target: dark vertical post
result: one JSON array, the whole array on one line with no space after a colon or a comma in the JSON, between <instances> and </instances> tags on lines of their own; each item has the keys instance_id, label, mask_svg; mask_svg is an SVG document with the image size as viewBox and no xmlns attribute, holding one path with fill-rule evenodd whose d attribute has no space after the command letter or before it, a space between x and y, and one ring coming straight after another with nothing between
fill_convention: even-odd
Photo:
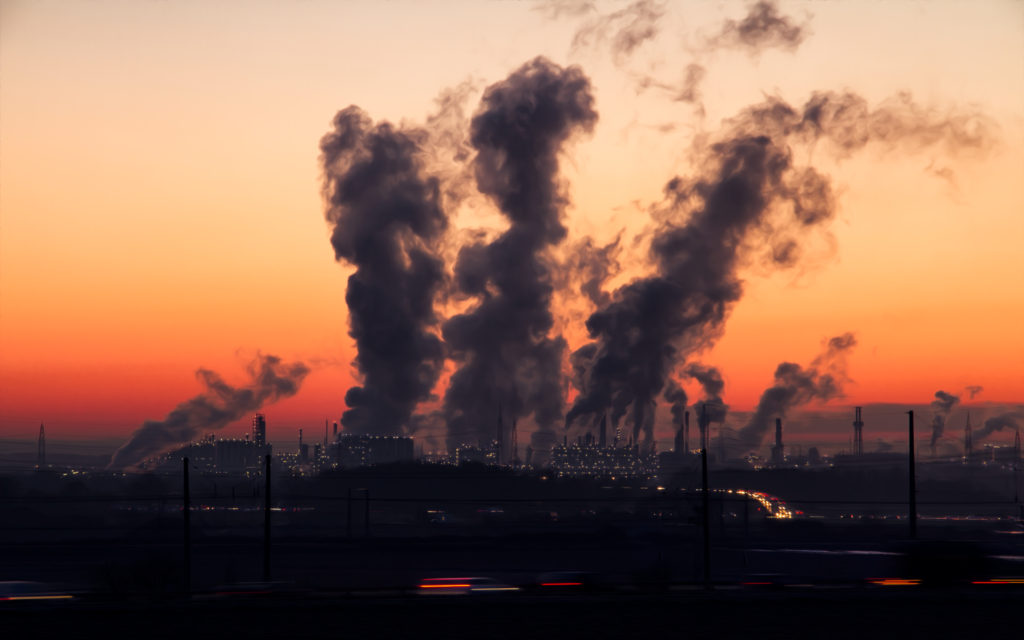
<instances>
[{"instance_id":1,"label":"dark vertical post","mask_svg":"<svg viewBox=\"0 0 1024 640\"><path fill-rule=\"evenodd\" d=\"M908 450L909 480L909 487L910 533L911 539L916 539L917 535L917 513L915 455L914 424L914 413L912 410L907 412L909 417L908 432L909 445Z\"/></svg>"},{"instance_id":2,"label":"dark vertical post","mask_svg":"<svg viewBox=\"0 0 1024 640\"><path fill-rule=\"evenodd\" d=\"M707 441L705 437L702 441L701 457L702 471L702 492L703 512L702 516L703 526L703 544L704 578L705 588L709 590L712 588L711 573L710 540L710 506L708 480ZM706 410L706 404L702 404L701 415L702 434L707 427Z\"/></svg>"},{"instance_id":3,"label":"dark vertical post","mask_svg":"<svg viewBox=\"0 0 1024 640\"><path fill-rule=\"evenodd\" d=\"M271 455L267 454L265 457L265 495L264 518L263 570L263 577L265 581L269 581L271 574L271 556L270 551L271 529Z\"/></svg>"},{"instance_id":4,"label":"dark vertical post","mask_svg":"<svg viewBox=\"0 0 1024 640\"><path fill-rule=\"evenodd\" d=\"M349 488L347 494L347 507L346 530L346 534L348 538L352 538L352 490L353 489Z\"/></svg>"},{"instance_id":5,"label":"dark vertical post","mask_svg":"<svg viewBox=\"0 0 1024 640\"><path fill-rule=\"evenodd\" d=\"M183 457L183 504L184 526L183 536L184 550L184 588L186 596L191 593L191 548L190 525L190 513L191 509L190 498L189 471L189 457Z\"/></svg>"},{"instance_id":6,"label":"dark vertical post","mask_svg":"<svg viewBox=\"0 0 1024 640\"><path fill-rule=\"evenodd\" d=\"M365 536L368 538L370 535L370 493L368 488L363 491L365 491L365 511L364 515L365 525Z\"/></svg>"}]
</instances>

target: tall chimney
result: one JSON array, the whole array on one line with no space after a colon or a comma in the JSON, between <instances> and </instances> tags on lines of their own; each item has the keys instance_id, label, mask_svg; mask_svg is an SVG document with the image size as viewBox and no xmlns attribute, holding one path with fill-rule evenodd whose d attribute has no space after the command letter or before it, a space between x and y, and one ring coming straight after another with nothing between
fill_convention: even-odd
<instances>
[{"instance_id":1,"label":"tall chimney","mask_svg":"<svg viewBox=\"0 0 1024 640\"><path fill-rule=\"evenodd\" d=\"M863 454L863 434L862 430L864 424L862 420L862 407L855 407L855 420L853 424L854 428L854 440L853 447L855 455L859 456Z\"/></svg>"},{"instance_id":2,"label":"tall chimney","mask_svg":"<svg viewBox=\"0 0 1024 640\"><path fill-rule=\"evenodd\" d=\"M607 444L607 415L603 413L600 425L599 440L599 448L606 448Z\"/></svg>"},{"instance_id":3,"label":"tall chimney","mask_svg":"<svg viewBox=\"0 0 1024 640\"><path fill-rule=\"evenodd\" d=\"M969 461L973 452L972 439L972 435L969 412L968 411L964 437L964 454L965 460Z\"/></svg>"},{"instance_id":4,"label":"tall chimney","mask_svg":"<svg viewBox=\"0 0 1024 640\"><path fill-rule=\"evenodd\" d=\"M687 409L684 413L684 423L683 444L683 448L684 452L689 452L690 447L689 446L690 418L690 413Z\"/></svg>"},{"instance_id":5,"label":"tall chimney","mask_svg":"<svg viewBox=\"0 0 1024 640\"><path fill-rule=\"evenodd\" d=\"M775 445L772 449L772 464L779 466L783 465L785 460L782 433L782 423L781 418L776 418L776 430Z\"/></svg>"},{"instance_id":6,"label":"tall chimney","mask_svg":"<svg viewBox=\"0 0 1024 640\"><path fill-rule=\"evenodd\" d=\"M37 451L37 468L42 469L46 467L46 446L44 425L41 423L39 429Z\"/></svg>"},{"instance_id":7,"label":"tall chimney","mask_svg":"<svg viewBox=\"0 0 1024 640\"><path fill-rule=\"evenodd\" d=\"M681 423L679 426L675 436L674 445L674 451L677 455L681 454L685 451L684 440L684 435L685 423Z\"/></svg>"},{"instance_id":8,"label":"tall chimney","mask_svg":"<svg viewBox=\"0 0 1024 640\"><path fill-rule=\"evenodd\" d=\"M496 433L496 444L495 459L496 463L500 465L502 462L503 437L504 435L502 415L502 406L499 401L497 420Z\"/></svg>"}]
</instances>

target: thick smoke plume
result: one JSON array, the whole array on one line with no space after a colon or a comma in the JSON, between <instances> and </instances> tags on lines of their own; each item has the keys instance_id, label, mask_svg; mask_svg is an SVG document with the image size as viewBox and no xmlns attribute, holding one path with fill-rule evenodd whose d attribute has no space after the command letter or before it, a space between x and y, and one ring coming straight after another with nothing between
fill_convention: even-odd
<instances>
[{"instance_id":1,"label":"thick smoke plume","mask_svg":"<svg viewBox=\"0 0 1024 640\"><path fill-rule=\"evenodd\" d=\"M684 369L685 375L694 379L701 385L703 393L701 404L707 407L703 409L708 423L724 423L728 412L728 405L724 403L722 396L724 388L724 381L720 372L716 367L692 363Z\"/></svg>"},{"instance_id":2,"label":"thick smoke plume","mask_svg":"<svg viewBox=\"0 0 1024 640\"><path fill-rule=\"evenodd\" d=\"M935 392L935 400L932 401L931 406L935 413L934 413L931 425L932 431L930 445L934 450L938 441L943 436L945 421L955 405L959 403L959 397L941 390Z\"/></svg>"},{"instance_id":3,"label":"thick smoke plume","mask_svg":"<svg viewBox=\"0 0 1024 640\"><path fill-rule=\"evenodd\" d=\"M1024 410L1018 410L1001 414L988 419L985 421L984 425L973 434L974 441L979 442L987 438L996 432L1004 429L1017 430L1024 427Z\"/></svg>"},{"instance_id":4,"label":"thick smoke plume","mask_svg":"<svg viewBox=\"0 0 1024 640\"><path fill-rule=\"evenodd\" d=\"M711 47L737 48L746 50L755 55L767 48L778 48L786 50L795 50L809 34L806 25L798 25L789 17L781 14L775 2L763 0L752 5L747 15L741 21L727 20L720 31L709 43Z\"/></svg>"},{"instance_id":5,"label":"thick smoke plume","mask_svg":"<svg viewBox=\"0 0 1024 640\"><path fill-rule=\"evenodd\" d=\"M450 446L492 437L499 403L508 421L532 415L537 425L533 448L546 451L554 440L552 426L563 414L561 365L566 343L562 338L549 336L554 322L551 310L553 260L549 251L567 235L561 218L567 199L558 177L558 158L564 144L577 134L591 131L597 119L589 80L578 67L562 68L543 58L536 58L485 91L480 109L471 121L471 143L478 152L472 164L479 190L494 200L510 227L491 243L476 242L461 248L454 270L455 285L460 295L477 300L475 307L444 322L443 337L460 368L453 374L444 401Z\"/></svg>"},{"instance_id":6,"label":"thick smoke plume","mask_svg":"<svg viewBox=\"0 0 1024 640\"><path fill-rule=\"evenodd\" d=\"M227 425L264 406L296 394L310 369L301 362L286 364L273 355L260 355L246 368L252 380L244 387L234 387L228 384L215 372L204 369L197 370L196 376L206 388L204 392L180 404L161 421L146 421L113 455L107 468L118 469L134 468L143 461L190 442L209 432L221 429Z\"/></svg>"},{"instance_id":7,"label":"thick smoke plume","mask_svg":"<svg viewBox=\"0 0 1024 640\"><path fill-rule=\"evenodd\" d=\"M332 131L320 141L327 219L333 227L331 241L336 257L357 267L347 282L346 300L349 310L350 333L359 351L355 362L360 372L362 385L349 388L344 399L348 408L341 420L346 431L359 434L400 434L410 429L409 418L419 402L428 398L443 366L444 350L436 333L435 298L445 279L443 262L433 247L447 226L438 179L424 175L421 146L427 135L422 131L396 128L387 123L373 124L363 111L353 105L335 115Z\"/></svg>"},{"instance_id":8,"label":"thick smoke plume","mask_svg":"<svg viewBox=\"0 0 1024 640\"><path fill-rule=\"evenodd\" d=\"M724 329L725 320L743 292L739 268L758 256L771 268L790 268L800 263L802 238L834 217L836 206L830 180L812 167L793 166L793 147L819 143L842 157L873 143L881 147L905 146L915 149L942 143L954 148L983 147L990 141L986 120L974 114L952 113L940 116L916 106L906 95L873 110L855 93L814 93L802 108L794 108L776 97L742 111L707 146L695 148L694 165L702 168L696 176L672 178L665 187L665 200L649 250L655 275L637 280L615 291L609 304L594 312L585 324L592 340L572 355L578 397L566 417L567 428L577 420L592 421L609 410L616 427L631 406L634 435L649 422L647 412L664 387L667 373L689 356L713 345Z\"/></svg>"},{"instance_id":9,"label":"thick smoke plume","mask_svg":"<svg viewBox=\"0 0 1024 640\"><path fill-rule=\"evenodd\" d=\"M746 425L737 432L739 453L755 451L760 447L764 437L769 431L775 418L784 418L790 410L814 400L823 401L841 397L846 376L845 355L857 344L853 334L847 333L830 339L824 352L812 361L806 369L795 363L785 362L778 365L774 375L775 383L763 392L756 409Z\"/></svg>"}]
</instances>

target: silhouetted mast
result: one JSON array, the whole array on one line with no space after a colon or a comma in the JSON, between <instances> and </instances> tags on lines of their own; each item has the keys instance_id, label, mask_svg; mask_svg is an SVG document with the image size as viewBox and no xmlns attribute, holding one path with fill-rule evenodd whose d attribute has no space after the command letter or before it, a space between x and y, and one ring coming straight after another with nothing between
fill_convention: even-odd
<instances>
[{"instance_id":1,"label":"silhouetted mast","mask_svg":"<svg viewBox=\"0 0 1024 640\"><path fill-rule=\"evenodd\" d=\"M41 422L39 430L37 450L37 468L42 469L46 467L46 446L44 425Z\"/></svg>"},{"instance_id":2,"label":"silhouetted mast","mask_svg":"<svg viewBox=\"0 0 1024 640\"><path fill-rule=\"evenodd\" d=\"M964 456L966 461L969 461L973 452L972 439L972 435L969 412L968 411L964 435Z\"/></svg>"},{"instance_id":3,"label":"silhouetted mast","mask_svg":"<svg viewBox=\"0 0 1024 640\"><path fill-rule=\"evenodd\" d=\"M863 454L863 428L864 424L862 420L862 407L857 406L855 409L854 433L853 454L859 456Z\"/></svg>"}]
</instances>

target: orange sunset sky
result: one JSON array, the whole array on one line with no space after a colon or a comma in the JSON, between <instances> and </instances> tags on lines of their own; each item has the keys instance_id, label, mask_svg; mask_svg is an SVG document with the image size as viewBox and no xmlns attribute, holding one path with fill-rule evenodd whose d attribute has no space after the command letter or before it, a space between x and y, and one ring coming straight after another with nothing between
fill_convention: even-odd
<instances>
[{"instance_id":1,"label":"orange sunset sky","mask_svg":"<svg viewBox=\"0 0 1024 640\"><path fill-rule=\"evenodd\" d=\"M54 437L125 436L147 419L157 419L201 389L193 374L201 366L241 383L244 365L258 351L312 364L313 370L298 394L266 409L271 425L321 425L342 415L344 393L356 380L344 296L349 267L335 262L323 211L317 144L338 110L355 103L376 119L422 124L442 90L470 81L467 115L473 114L483 89L536 55L582 67L592 82L600 120L593 134L570 145L561 165L571 203L566 212L568 243L588 235L605 242L624 229L628 240L651 225L647 212L669 179L692 169L688 152L696 137L716 132L725 118L771 94L801 105L813 90L854 90L874 105L902 91L939 115L961 109L983 115L992 143L980 149L870 147L846 159L807 150L804 159L831 176L839 196L838 218L829 226L834 243L822 242L798 269L775 274L751 264L744 272L747 287L716 346L699 359L724 371L726 401L736 410L751 410L780 360L809 363L828 336L855 331L859 344L847 363L851 381L840 404L928 403L936 390L984 386L977 402L1024 404L1024 5L1020 2L782 2L778 6L811 34L794 50L707 49L704 45L726 19L742 19L750 4L742 2L667 2L655 36L624 58L599 39L573 47L574 35L587 21L627 5L598 2L590 13L560 12L527 2L62 2L5 0L0 6L0 437L31 437L42 421ZM639 75L676 83L692 61L704 65L703 113L657 89L637 90ZM456 230L502 225L492 205L477 197L454 213ZM571 348L586 337L567 307L558 308ZM629 254L642 263L643 244Z\"/></svg>"}]
</instances>

